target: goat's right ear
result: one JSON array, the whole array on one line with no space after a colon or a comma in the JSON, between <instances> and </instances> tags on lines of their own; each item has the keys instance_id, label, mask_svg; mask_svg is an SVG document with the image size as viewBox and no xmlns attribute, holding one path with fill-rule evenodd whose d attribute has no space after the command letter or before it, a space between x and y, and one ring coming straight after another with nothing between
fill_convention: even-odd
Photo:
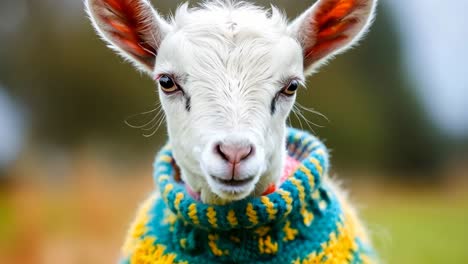
<instances>
[{"instance_id":1,"label":"goat's right ear","mask_svg":"<svg viewBox=\"0 0 468 264\"><path fill-rule=\"evenodd\" d=\"M148 0L86 0L86 8L94 27L99 35L107 42L108 46L127 59L133 62L139 69L149 73L153 71L154 66L159 47L166 34L171 30L171 26L162 18L158 14L153 8Z\"/></svg>"}]
</instances>

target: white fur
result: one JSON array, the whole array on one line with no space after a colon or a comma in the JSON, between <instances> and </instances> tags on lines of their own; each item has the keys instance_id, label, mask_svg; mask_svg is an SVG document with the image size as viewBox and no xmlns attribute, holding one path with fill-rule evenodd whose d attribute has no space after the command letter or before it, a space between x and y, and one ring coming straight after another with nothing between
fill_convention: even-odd
<instances>
[{"instance_id":1,"label":"white fur","mask_svg":"<svg viewBox=\"0 0 468 264\"><path fill-rule=\"evenodd\" d=\"M281 174L285 157L285 143L286 119L290 112L295 100L295 96L289 97L279 94L275 111L272 115L271 108L272 101L292 78L304 81L306 73L311 71L308 64L304 70L303 46L309 44L303 41L315 41L313 36L304 37L304 33L311 34L306 22L314 12L314 7L308 10L291 24L287 23L286 17L273 6L270 12L250 4L230 1L208 1L199 7L190 9L187 4L181 5L168 25L151 9L156 19L149 18L152 30L162 35L161 41L156 40L155 44L159 49L152 77L167 73L173 76L185 92L167 95L160 90L160 96L163 108L167 117L167 125L175 159L180 167L183 179L195 191L200 193L203 202L223 202L242 199L250 195L260 195L269 184L277 182ZM213 179L212 175L225 174L227 169L225 162L213 150L217 142L236 144L252 143L255 148L254 155L239 165L239 173L245 177L253 176L254 180L242 187L231 187L220 184ZM335 52L341 52L358 40L368 26L374 4L371 9L354 14L362 17L364 24L353 30L354 38ZM88 11L99 34L115 49L122 53L116 42L105 33L105 25L97 21L92 5L88 3ZM190 97L190 112L185 108ZM133 0L144 2L147 7L147 0ZM88 2L95 2L100 0L88 0Z\"/></svg>"}]
</instances>

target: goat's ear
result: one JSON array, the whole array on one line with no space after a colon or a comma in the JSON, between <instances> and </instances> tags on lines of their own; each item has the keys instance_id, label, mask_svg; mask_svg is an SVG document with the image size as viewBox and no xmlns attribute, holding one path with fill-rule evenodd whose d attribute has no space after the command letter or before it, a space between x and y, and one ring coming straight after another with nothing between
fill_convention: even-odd
<instances>
[{"instance_id":1,"label":"goat's ear","mask_svg":"<svg viewBox=\"0 0 468 264\"><path fill-rule=\"evenodd\" d=\"M159 45L164 37L171 29L170 25L162 18L158 14L153 8L148 0L86 0L86 8L94 27L100 36L107 42L110 47L125 58L133 62L139 69L149 73L153 70Z\"/></svg>"},{"instance_id":2,"label":"goat's ear","mask_svg":"<svg viewBox=\"0 0 468 264\"><path fill-rule=\"evenodd\" d=\"M303 49L304 59L304 69L306 73L310 73L322 63L332 56L345 51L358 41L368 29L373 17L377 0L318 0L315 4L292 22L289 27L290 34L299 41Z\"/></svg>"}]
</instances>

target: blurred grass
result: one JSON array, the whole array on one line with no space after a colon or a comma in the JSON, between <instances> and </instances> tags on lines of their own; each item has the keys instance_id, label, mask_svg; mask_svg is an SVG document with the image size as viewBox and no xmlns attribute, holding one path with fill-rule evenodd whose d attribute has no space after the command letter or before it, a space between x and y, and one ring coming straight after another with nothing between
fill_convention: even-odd
<instances>
[{"instance_id":1,"label":"blurred grass","mask_svg":"<svg viewBox=\"0 0 468 264\"><path fill-rule=\"evenodd\" d=\"M468 252L467 248L468 238L468 203L465 197L460 200L453 198L448 199L438 195L420 197L413 195L406 197L398 193L389 194L399 196L396 201L380 204L373 204L365 210L363 216L370 225L376 246L382 259L387 263L396 264L423 264L468 263Z\"/></svg>"}]
</instances>

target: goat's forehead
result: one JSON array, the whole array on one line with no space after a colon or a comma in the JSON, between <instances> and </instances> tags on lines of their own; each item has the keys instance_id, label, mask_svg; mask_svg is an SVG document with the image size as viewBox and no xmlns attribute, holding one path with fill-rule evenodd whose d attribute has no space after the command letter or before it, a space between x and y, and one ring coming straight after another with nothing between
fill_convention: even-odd
<instances>
[{"instance_id":1,"label":"goat's forehead","mask_svg":"<svg viewBox=\"0 0 468 264\"><path fill-rule=\"evenodd\" d=\"M219 75L214 77L235 77L245 80L252 79L270 79L278 75L302 75L302 54L299 44L289 36L278 34L265 34L249 29L241 30L233 34L226 33L226 30L215 25L211 26L207 25L198 29L190 28L189 30L181 29L170 36L161 47L158 62L159 70L180 73L196 78L201 77L205 78L209 75Z\"/></svg>"},{"instance_id":2,"label":"goat's forehead","mask_svg":"<svg viewBox=\"0 0 468 264\"><path fill-rule=\"evenodd\" d=\"M302 51L297 41L289 36L287 30L287 22L283 15L275 9L271 14L261 9L248 4L235 7L214 5L205 7L204 9L190 10L183 6L177 11L173 22L175 30L169 34L161 45L156 66L157 73L172 72L185 76L192 80L201 82L205 81L207 85L224 83L230 81L247 83L251 85L266 80L278 81L280 76L303 75Z\"/></svg>"},{"instance_id":3,"label":"goat's forehead","mask_svg":"<svg viewBox=\"0 0 468 264\"><path fill-rule=\"evenodd\" d=\"M168 42L164 50L169 52L160 52L161 62L170 72L180 73L192 79L204 79L216 81L219 79L233 78L246 81L256 81L277 80L283 77L287 78L294 76L301 77L303 69L302 54L299 45L292 39L286 36L276 36L272 38L246 33L246 35L232 38L215 34L197 35L185 34L181 31L180 36L176 36Z\"/></svg>"}]
</instances>

